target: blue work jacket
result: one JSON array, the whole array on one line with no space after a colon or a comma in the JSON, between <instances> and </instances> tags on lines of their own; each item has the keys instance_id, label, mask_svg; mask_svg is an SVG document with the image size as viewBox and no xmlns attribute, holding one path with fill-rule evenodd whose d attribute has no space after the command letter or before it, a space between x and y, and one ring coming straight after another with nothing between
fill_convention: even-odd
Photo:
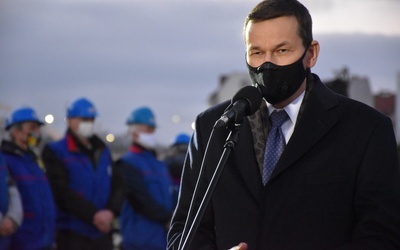
<instances>
[{"instance_id":1,"label":"blue work jacket","mask_svg":"<svg viewBox=\"0 0 400 250\"><path fill-rule=\"evenodd\" d=\"M133 146L120 160L130 166L134 172L133 178L129 180L129 174L125 175L126 181L131 188L138 190L136 184L140 184L150 199L158 205L160 210L153 213L162 213L171 215L173 208L171 190L171 179L166 165L162 162L157 160L153 152L149 151L137 146ZM153 220L137 209L138 208L146 209L146 204L139 204L143 199L137 198L133 205L127 200L123 205L120 220L124 248L129 250L140 249L149 249L153 250L166 248L166 238L167 230L166 226L170 218L167 217L163 222ZM135 192L132 189L127 192Z\"/></svg>"},{"instance_id":2,"label":"blue work jacket","mask_svg":"<svg viewBox=\"0 0 400 250\"><path fill-rule=\"evenodd\" d=\"M2 150L11 176L16 183L21 197L24 215L23 222L17 231L11 237L10 245L11 249L27 250L42 249L51 247L54 241L55 225L55 218L56 214L55 205L49 183L43 170L40 168L35 155L32 151L25 151L21 149L13 143L7 141L3 141L2 146Z\"/></svg>"},{"instance_id":3,"label":"blue work jacket","mask_svg":"<svg viewBox=\"0 0 400 250\"><path fill-rule=\"evenodd\" d=\"M109 199L111 187L111 173L112 161L110 152L107 147L102 148L96 158L92 160L89 155L79 149L71 136L68 133L67 136L60 140L49 144L49 147L63 164L67 171L69 182L69 188L94 205L97 210L104 209ZM86 222L67 212L62 209L58 209L57 226L57 230L70 230L82 235L94 238L100 237L102 234L94 225Z\"/></svg>"}]
</instances>

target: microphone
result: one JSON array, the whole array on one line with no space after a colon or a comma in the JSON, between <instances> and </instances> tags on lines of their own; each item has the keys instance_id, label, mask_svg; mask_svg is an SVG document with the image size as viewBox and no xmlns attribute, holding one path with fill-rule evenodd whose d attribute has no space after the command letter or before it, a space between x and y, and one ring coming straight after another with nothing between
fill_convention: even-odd
<instances>
[{"instance_id":1,"label":"microphone","mask_svg":"<svg viewBox=\"0 0 400 250\"><path fill-rule=\"evenodd\" d=\"M259 108L261 104L262 99L262 95L260 91L256 87L248 85L244 87L237 91L233 98L232 97L231 103L225 111L223 115L215 122L214 128L226 127L229 123L235 123L241 120L244 116L248 116L254 114Z\"/></svg>"}]
</instances>

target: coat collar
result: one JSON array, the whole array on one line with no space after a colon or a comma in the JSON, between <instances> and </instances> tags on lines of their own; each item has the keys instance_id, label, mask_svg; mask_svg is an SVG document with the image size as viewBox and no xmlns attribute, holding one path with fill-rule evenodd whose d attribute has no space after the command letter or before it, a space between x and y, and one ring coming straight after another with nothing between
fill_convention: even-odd
<instances>
[{"instance_id":1,"label":"coat collar","mask_svg":"<svg viewBox=\"0 0 400 250\"><path fill-rule=\"evenodd\" d=\"M243 126L240 131L240 134L236 146L234 153L235 157L234 160L241 174L244 179L244 181L256 200L260 203L260 199L263 189L263 185L261 181L261 175L259 166L256 155L254 144L253 142L254 140L248 119L244 119ZM245 157L249 155L251 157ZM242 153L245 152L245 154Z\"/></svg>"},{"instance_id":2,"label":"coat collar","mask_svg":"<svg viewBox=\"0 0 400 250\"><path fill-rule=\"evenodd\" d=\"M11 154L18 156L29 156L35 159L37 158L35 154L32 150L28 149L29 150L25 150L19 147L18 145L11 141L7 140L3 140L1 143L1 150L6 153Z\"/></svg>"}]
</instances>

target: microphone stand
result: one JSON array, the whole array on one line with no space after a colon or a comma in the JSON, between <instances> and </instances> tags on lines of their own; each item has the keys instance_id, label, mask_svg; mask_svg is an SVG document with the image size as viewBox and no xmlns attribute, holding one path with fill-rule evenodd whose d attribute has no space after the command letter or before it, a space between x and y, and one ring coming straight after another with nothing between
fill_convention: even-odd
<instances>
[{"instance_id":1,"label":"microphone stand","mask_svg":"<svg viewBox=\"0 0 400 250\"><path fill-rule=\"evenodd\" d=\"M235 124L227 127L231 130L228 136L224 145L224 150L222 154L208 186L191 225L188 232L186 232L186 224L183 231L181 240L179 246L178 250L184 250L188 249L193 239L194 235L197 230L205 211L210 200L212 196L221 174L230 154L235 148L237 140L239 134L239 130L242 124ZM198 179L193 197L196 197L198 195L196 191L199 184L199 180ZM193 204L190 205L187 221L189 221ZM199 177L200 179L201 172ZM215 129L215 125L213 129Z\"/></svg>"}]
</instances>

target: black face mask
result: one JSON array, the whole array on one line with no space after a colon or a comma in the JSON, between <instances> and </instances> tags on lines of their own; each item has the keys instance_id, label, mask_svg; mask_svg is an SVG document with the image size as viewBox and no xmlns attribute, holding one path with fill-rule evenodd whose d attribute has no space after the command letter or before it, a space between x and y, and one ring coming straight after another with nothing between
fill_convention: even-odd
<instances>
[{"instance_id":1,"label":"black face mask","mask_svg":"<svg viewBox=\"0 0 400 250\"><path fill-rule=\"evenodd\" d=\"M279 66L270 62L265 62L260 66L256 68L252 67L246 62L251 80L253 83L253 85L260 89L261 93L268 103L275 104L285 100L291 96L299 89L305 78L309 73L309 69L305 70L302 61L307 51L307 49L299 60L289 65Z\"/></svg>"}]
</instances>

